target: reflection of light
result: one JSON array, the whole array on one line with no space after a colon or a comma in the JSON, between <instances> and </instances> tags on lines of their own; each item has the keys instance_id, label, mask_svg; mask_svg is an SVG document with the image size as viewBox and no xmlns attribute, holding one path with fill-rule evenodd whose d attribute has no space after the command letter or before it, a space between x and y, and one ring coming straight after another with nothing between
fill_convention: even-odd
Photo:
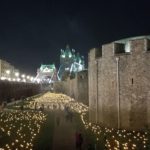
<instances>
[{"instance_id":1,"label":"reflection of light","mask_svg":"<svg viewBox=\"0 0 150 150\"><path fill-rule=\"evenodd\" d=\"M12 81L16 81L15 77L14 79L13 77Z\"/></svg>"},{"instance_id":2,"label":"reflection of light","mask_svg":"<svg viewBox=\"0 0 150 150\"><path fill-rule=\"evenodd\" d=\"M29 77L31 76L27 76L27 79L31 78Z\"/></svg>"}]
</instances>

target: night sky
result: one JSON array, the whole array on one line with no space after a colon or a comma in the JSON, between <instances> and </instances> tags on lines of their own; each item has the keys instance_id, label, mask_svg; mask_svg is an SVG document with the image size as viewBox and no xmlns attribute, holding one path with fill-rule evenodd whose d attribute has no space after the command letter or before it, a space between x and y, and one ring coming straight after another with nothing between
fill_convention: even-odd
<instances>
[{"instance_id":1,"label":"night sky","mask_svg":"<svg viewBox=\"0 0 150 150\"><path fill-rule=\"evenodd\" d=\"M59 62L60 49L64 49L67 43L73 48L81 54L85 56L87 61L87 56L90 49L94 47L101 47L101 45L113 41L128 37L136 36L141 35L146 35L150 34L150 4L149 0L145 0L137 1L139 0L121 1L123 0L116 1L114 0L106 1L98 0L100 1L89 0L91 1L73 0L40 0L42 1L22 0L18 1L12 0L1 0L0 3L0 58L6 60L12 64L17 68L23 72L35 75L36 74L36 70L40 65L42 63L48 64L55 63L58 68Z\"/></svg>"}]
</instances>

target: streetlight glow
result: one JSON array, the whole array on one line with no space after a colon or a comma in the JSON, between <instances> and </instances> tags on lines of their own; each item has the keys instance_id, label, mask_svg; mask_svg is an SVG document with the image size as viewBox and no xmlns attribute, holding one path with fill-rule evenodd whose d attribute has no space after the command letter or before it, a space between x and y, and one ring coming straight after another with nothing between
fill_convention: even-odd
<instances>
[{"instance_id":1,"label":"streetlight glow","mask_svg":"<svg viewBox=\"0 0 150 150\"><path fill-rule=\"evenodd\" d=\"M18 83L21 79L19 78L17 78Z\"/></svg>"},{"instance_id":2,"label":"streetlight glow","mask_svg":"<svg viewBox=\"0 0 150 150\"><path fill-rule=\"evenodd\" d=\"M25 74L21 74L23 75L20 77L25 78Z\"/></svg>"},{"instance_id":3,"label":"streetlight glow","mask_svg":"<svg viewBox=\"0 0 150 150\"><path fill-rule=\"evenodd\" d=\"M15 72L15 76L18 77L19 76L19 72Z\"/></svg>"},{"instance_id":4,"label":"streetlight glow","mask_svg":"<svg viewBox=\"0 0 150 150\"><path fill-rule=\"evenodd\" d=\"M9 76L10 73L10 70L6 70L6 72Z\"/></svg>"},{"instance_id":5,"label":"streetlight glow","mask_svg":"<svg viewBox=\"0 0 150 150\"><path fill-rule=\"evenodd\" d=\"M7 78L5 77L1 77L1 80L5 80Z\"/></svg>"}]
</instances>

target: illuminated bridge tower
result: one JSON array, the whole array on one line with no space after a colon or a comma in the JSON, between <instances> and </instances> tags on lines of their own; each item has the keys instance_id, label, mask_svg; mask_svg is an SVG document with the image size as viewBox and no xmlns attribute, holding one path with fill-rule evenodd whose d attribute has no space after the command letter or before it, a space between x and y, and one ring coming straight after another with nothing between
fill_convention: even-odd
<instances>
[{"instance_id":1,"label":"illuminated bridge tower","mask_svg":"<svg viewBox=\"0 0 150 150\"><path fill-rule=\"evenodd\" d=\"M64 80L69 76L74 77L75 73L80 71L83 70L84 70L84 65L85 65L84 61L84 57L82 55L81 57L79 53L75 54L75 50L74 49L70 50L69 45L67 45L65 50L61 50L60 61L60 66L58 72L58 79L60 80Z\"/></svg>"},{"instance_id":2,"label":"illuminated bridge tower","mask_svg":"<svg viewBox=\"0 0 150 150\"><path fill-rule=\"evenodd\" d=\"M36 80L38 83L51 83L55 81L57 81L57 70L54 64L48 65L43 65L43 63L39 69L37 69L37 73Z\"/></svg>"}]
</instances>

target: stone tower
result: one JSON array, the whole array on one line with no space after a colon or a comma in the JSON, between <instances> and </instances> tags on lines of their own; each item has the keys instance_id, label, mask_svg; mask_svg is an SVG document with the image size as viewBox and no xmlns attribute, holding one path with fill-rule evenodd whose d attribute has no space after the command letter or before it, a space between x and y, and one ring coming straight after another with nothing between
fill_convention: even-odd
<instances>
[{"instance_id":1,"label":"stone tower","mask_svg":"<svg viewBox=\"0 0 150 150\"><path fill-rule=\"evenodd\" d=\"M111 43L103 45L101 49L92 49L89 54L88 70L89 78L89 99L90 119L94 122L101 123L106 126L118 128L135 129L142 129L150 127L150 107L149 109L150 101L150 47L150 36L142 36L140 37L136 37L115 41Z\"/></svg>"}]
</instances>

